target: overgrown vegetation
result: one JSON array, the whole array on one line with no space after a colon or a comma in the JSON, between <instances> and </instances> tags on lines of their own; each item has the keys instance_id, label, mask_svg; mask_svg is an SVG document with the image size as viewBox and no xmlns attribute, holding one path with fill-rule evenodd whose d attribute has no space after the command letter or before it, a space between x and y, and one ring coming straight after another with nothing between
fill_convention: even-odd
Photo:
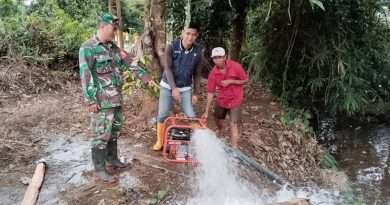
<instances>
[{"instance_id":1,"label":"overgrown vegetation","mask_svg":"<svg viewBox=\"0 0 390 205\"><path fill-rule=\"evenodd\" d=\"M209 67L211 69L211 61L210 56L212 48L219 46L227 47L231 30L231 23L235 15L234 8L230 6L229 1L221 0L191 0L191 20L200 26L200 31L197 43L203 46L203 54L205 58L209 63L204 71L204 76L207 76ZM186 14L185 6L187 6L188 0L167 0L167 26L168 32L171 32L173 38L180 38L182 29L185 23L187 17ZM172 36L168 36L170 40Z\"/></svg>"},{"instance_id":2,"label":"overgrown vegetation","mask_svg":"<svg viewBox=\"0 0 390 205\"><path fill-rule=\"evenodd\" d=\"M58 0L43 0L33 1L33 5L24 5L23 1L1 0L0 15L0 56L6 56L9 58L14 58L23 59L31 63L42 65L62 65L58 67L69 69L77 68L78 54L78 50L82 42L86 40L92 36L96 29L97 23L97 17L99 12L108 10L106 1L102 2L97 0L76 0L72 1ZM122 13L124 17L124 30L139 34L142 32L142 25L141 14L143 10L143 5L141 1L137 1L131 3L123 1Z\"/></svg>"},{"instance_id":3,"label":"overgrown vegetation","mask_svg":"<svg viewBox=\"0 0 390 205\"><path fill-rule=\"evenodd\" d=\"M52 62L65 63L72 61L71 65L77 65L78 48L83 41L90 37L96 27L96 18L97 12L90 11L90 18L87 16L80 21L74 18L63 10L55 0L49 0L45 1L39 1L34 5L28 7L20 3L14 3L10 1L12 5L15 9L7 16L3 17L0 24L1 28L0 37L2 41L0 45L0 52L1 56L7 56L13 58L21 58L28 59L33 63L41 64L43 62L48 63ZM76 12L71 15L77 16Z\"/></svg>"},{"instance_id":4,"label":"overgrown vegetation","mask_svg":"<svg viewBox=\"0 0 390 205\"><path fill-rule=\"evenodd\" d=\"M193 3L192 19L200 24L200 28L201 32L199 36L198 42L204 46L204 53L206 58L210 60L211 50L215 47L227 47L228 39L231 33L231 22L233 19L235 14L233 8L230 6L229 1L219 0L212 1L208 4L203 2L205 0L194 0Z\"/></svg>"},{"instance_id":5,"label":"overgrown vegetation","mask_svg":"<svg viewBox=\"0 0 390 205\"><path fill-rule=\"evenodd\" d=\"M166 1L167 11L168 9L166 22L167 28L167 30L171 32L170 36L167 38L171 37L173 39L178 38L181 36L181 32L185 23L186 15L185 11L184 7L185 8L187 4L187 0L168 0Z\"/></svg>"},{"instance_id":6,"label":"overgrown vegetation","mask_svg":"<svg viewBox=\"0 0 390 205\"><path fill-rule=\"evenodd\" d=\"M138 35L142 35L143 31L143 25L144 5L144 0L123 0L122 6L123 4L124 6L122 9L122 15L124 23L124 31L128 32L129 34Z\"/></svg>"},{"instance_id":7,"label":"overgrown vegetation","mask_svg":"<svg viewBox=\"0 0 390 205\"><path fill-rule=\"evenodd\" d=\"M124 84L122 88L124 93L128 95L132 95L134 89L138 88L142 88L143 82L138 78L137 78L135 74L129 70L125 70L123 74L124 78ZM150 64L151 58L150 56L145 55L143 56L134 57L133 59L132 66L136 66L141 68L145 70L147 65ZM145 93L158 98L159 94L159 89L156 87L148 87L142 90L145 92ZM157 85L159 80L154 76L150 73L149 74L149 78L155 82Z\"/></svg>"},{"instance_id":8,"label":"overgrown vegetation","mask_svg":"<svg viewBox=\"0 0 390 205\"><path fill-rule=\"evenodd\" d=\"M390 56L390 32L388 17L384 11L388 6L385 1L374 0L340 1L300 0L294 1L272 0L249 1L249 15L247 19L246 38L243 61L249 69L249 74L255 81L265 86L283 101L288 102L288 106L303 110L308 110L318 115L349 115L369 109L379 112L388 104L390 96L389 90ZM0 0L0 55L50 67L57 65L70 69L77 67L77 51L81 43L93 35L96 28L96 18L99 12L107 9L107 1L89 0L82 1L48 0L39 0L29 6L24 5L22 1ZM200 24L201 32L198 42L204 46L204 55L208 59L210 50L216 46L229 47L233 19L237 16L238 1L206 0L191 0L191 18ZM134 1L122 0L123 5L124 29L133 34L142 34L143 0ZM173 37L178 36L186 18L184 7L188 0L173 1L167 0L167 29Z\"/></svg>"},{"instance_id":9,"label":"overgrown vegetation","mask_svg":"<svg viewBox=\"0 0 390 205\"><path fill-rule=\"evenodd\" d=\"M275 0L268 0L260 7L250 12L248 20L248 29L247 38L249 50L245 59L249 66L249 73L256 81L260 82L283 100L287 101L293 107L301 107L314 111L319 115L351 115L357 112L362 112L370 106L375 106L379 109L383 108L384 102L390 101L390 83L389 79L390 69L389 41L390 37L389 24L378 18L378 14L384 11L379 1L365 0L349 1L345 0L335 1L323 1L323 11L320 6L314 7L306 0L291 1Z\"/></svg>"}]
</instances>

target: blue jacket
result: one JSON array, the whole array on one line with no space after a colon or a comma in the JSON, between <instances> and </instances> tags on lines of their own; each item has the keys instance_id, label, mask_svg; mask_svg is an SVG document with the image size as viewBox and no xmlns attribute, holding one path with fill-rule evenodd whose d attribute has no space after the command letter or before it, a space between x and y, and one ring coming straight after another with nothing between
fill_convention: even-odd
<instances>
[{"instance_id":1,"label":"blue jacket","mask_svg":"<svg viewBox=\"0 0 390 205\"><path fill-rule=\"evenodd\" d=\"M182 49L181 40L174 40L169 43L172 47L172 68L171 68L173 76L177 88L192 86L192 78L195 71L196 65L200 62L202 49L200 45L193 44L191 50L187 51L183 48ZM162 76L162 80L167 84L168 82L165 71Z\"/></svg>"}]
</instances>

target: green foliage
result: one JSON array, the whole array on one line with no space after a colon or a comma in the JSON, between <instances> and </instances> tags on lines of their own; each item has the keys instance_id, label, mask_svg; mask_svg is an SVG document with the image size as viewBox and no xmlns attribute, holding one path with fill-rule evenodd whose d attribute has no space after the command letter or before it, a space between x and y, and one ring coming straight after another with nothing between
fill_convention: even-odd
<instances>
[{"instance_id":1,"label":"green foliage","mask_svg":"<svg viewBox=\"0 0 390 205\"><path fill-rule=\"evenodd\" d=\"M0 0L0 17L4 17L11 16L17 11L15 8L15 4L13 0Z\"/></svg>"},{"instance_id":2,"label":"green foliage","mask_svg":"<svg viewBox=\"0 0 390 205\"><path fill-rule=\"evenodd\" d=\"M167 192L167 191L163 189L164 190L161 190L151 196L148 200L148 204L156 204L160 201L166 196Z\"/></svg>"},{"instance_id":3,"label":"green foliage","mask_svg":"<svg viewBox=\"0 0 390 205\"><path fill-rule=\"evenodd\" d=\"M185 13L185 9L184 9L187 3L187 0L168 0L166 1L167 11L167 20L166 18L167 29L172 32L172 38L176 38L180 37L182 29L183 29L185 22L186 15Z\"/></svg>"},{"instance_id":4,"label":"green foliage","mask_svg":"<svg viewBox=\"0 0 390 205\"><path fill-rule=\"evenodd\" d=\"M268 0L261 6L249 13L247 35L247 41L250 46L247 56L243 60L249 67L249 75L256 81L261 83L273 93L289 103L293 107L302 107L326 115L350 115L363 111L371 105L380 109L382 105L390 100L390 81L388 80L390 72L390 57L389 53L390 45L390 29L378 16L383 10L378 0L364 0L350 1L346 0L334 1L302 0L296 1Z\"/></svg>"},{"instance_id":5,"label":"green foliage","mask_svg":"<svg viewBox=\"0 0 390 205\"><path fill-rule=\"evenodd\" d=\"M339 170L339 165L335 158L329 153L330 152L326 150L323 154L323 158L324 157L320 164L320 167L323 169L328 169Z\"/></svg>"},{"instance_id":6,"label":"green foliage","mask_svg":"<svg viewBox=\"0 0 390 205\"><path fill-rule=\"evenodd\" d=\"M69 17L76 20L80 22L84 19L86 18L93 21L95 27L97 22L96 17L98 15L99 11L108 10L107 1L87 0L57 0L58 5L64 12L68 14Z\"/></svg>"},{"instance_id":7,"label":"green foliage","mask_svg":"<svg viewBox=\"0 0 390 205\"><path fill-rule=\"evenodd\" d=\"M311 5L313 10L314 10L314 5L316 5L322 9L324 12L325 10L325 9L322 2L319 0L309 0L309 1Z\"/></svg>"},{"instance_id":8,"label":"green foliage","mask_svg":"<svg viewBox=\"0 0 390 205\"><path fill-rule=\"evenodd\" d=\"M298 129L304 133L313 133L313 130L311 126L310 128L310 121L309 121L312 117L309 111L308 110L298 109L288 108L284 108L285 112L281 117L281 122L293 128L297 128Z\"/></svg>"},{"instance_id":9,"label":"green foliage","mask_svg":"<svg viewBox=\"0 0 390 205\"><path fill-rule=\"evenodd\" d=\"M128 95L132 95L133 90L136 88L141 88L143 83L140 79L138 79L134 73L128 70L125 70L123 74L125 82L122 88L123 92ZM133 59L132 66L137 66L145 70L146 66L150 63L151 59L151 56L145 55L144 56L134 57ZM156 97L160 96L159 95L159 89L156 87L147 87L145 90L146 93ZM158 78L149 74L149 76L157 85L158 83Z\"/></svg>"},{"instance_id":10,"label":"green foliage","mask_svg":"<svg viewBox=\"0 0 390 205\"><path fill-rule=\"evenodd\" d=\"M100 11L108 11L108 1L86 0L58 0L58 3L61 9L63 9L70 17L75 19L80 22L85 19L89 19L88 25L92 27L96 27L97 22L96 17ZM123 24L123 31L132 33L133 34L141 34L143 31L143 24L141 16L143 12L144 6L143 1L139 0L121 0L121 9ZM92 12L90 11L93 7ZM112 2L115 4L115 1Z\"/></svg>"},{"instance_id":11,"label":"green foliage","mask_svg":"<svg viewBox=\"0 0 390 205\"><path fill-rule=\"evenodd\" d=\"M126 193L126 189L122 187L118 186L116 190L118 194L123 195L127 194Z\"/></svg>"},{"instance_id":12,"label":"green foliage","mask_svg":"<svg viewBox=\"0 0 390 205\"><path fill-rule=\"evenodd\" d=\"M128 0L124 2L124 11L122 11L122 14L126 14L128 15L123 15L124 31L128 32L132 34L136 34L141 35L143 32L143 23L144 5L144 1L142 0Z\"/></svg>"},{"instance_id":13,"label":"green foliage","mask_svg":"<svg viewBox=\"0 0 390 205\"><path fill-rule=\"evenodd\" d=\"M341 192L341 195L344 200L344 203L350 205L366 205L366 203L364 203L364 201L362 197L357 197L354 193L353 189L348 189L347 191Z\"/></svg>"},{"instance_id":14,"label":"green foliage","mask_svg":"<svg viewBox=\"0 0 390 205\"><path fill-rule=\"evenodd\" d=\"M231 33L231 25L233 20L235 16L234 8L230 7L229 1L223 0L214 0L207 3L208 0L192 0L192 7L191 13L192 17L192 21L197 22L200 26L200 31L199 36L197 41L203 46L204 50L204 56L211 61L210 57L212 48L217 47L227 47L227 43Z\"/></svg>"},{"instance_id":15,"label":"green foliage","mask_svg":"<svg viewBox=\"0 0 390 205\"><path fill-rule=\"evenodd\" d=\"M21 3L16 5L17 11L14 16L5 18L2 24L3 28L0 34L0 39L7 39L7 42L0 44L0 51L1 55L7 55L11 57L23 57L30 60L33 63L42 63L41 58L46 63L52 62L63 63L68 63L69 59L77 66L78 50L82 42L91 37L96 27L97 7L95 13L90 7L83 9L89 11L89 18L81 18L81 21L73 18L60 7L56 0L49 0L45 1L40 1L30 6L26 6ZM71 15L77 15L75 13ZM91 23L93 18L93 24ZM98 1L96 1L96 6Z\"/></svg>"}]
</instances>

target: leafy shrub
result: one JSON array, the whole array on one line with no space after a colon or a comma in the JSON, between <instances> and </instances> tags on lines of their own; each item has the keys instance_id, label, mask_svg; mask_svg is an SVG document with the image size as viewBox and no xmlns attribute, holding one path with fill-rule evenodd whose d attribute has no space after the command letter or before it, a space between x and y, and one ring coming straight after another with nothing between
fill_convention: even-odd
<instances>
[{"instance_id":1,"label":"leafy shrub","mask_svg":"<svg viewBox=\"0 0 390 205\"><path fill-rule=\"evenodd\" d=\"M390 71L389 62L390 34L389 27L376 14L383 12L383 8L378 1L365 0L349 1L345 0L335 1L310 1L314 2L323 2L323 11L318 3L314 8L307 0L292 1L274 0L268 0L260 7L249 13L247 39L249 47L248 55L244 59L249 65L249 75L272 91L276 95L289 103L293 107L302 107L324 115L350 115L362 111L369 106L373 105L379 107L389 100L389 77Z\"/></svg>"},{"instance_id":2,"label":"leafy shrub","mask_svg":"<svg viewBox=\"0 0 390 205\"><path fill-rule=\"evenodd\" d=\"M59 63L64 63L76 66L78 57L78 50L81 43L91 37L96 27L96 17L98 12L89 12L96 15L90 15L90 19L85 18L82 22L70 17L64 10L60 8L56 0L49 0L45 1L38 1L36 5L26 6L22 4L18 5L14 3L15 8L14 15L5 16L0 23L1 28L0 39L5 39L0 45L0 55L15 58L23 58L28 60L29 62L39 64L44 63L49 64L54 62ZM90 10L92 8L84 8Z\"/></svg>"}]
</instances>

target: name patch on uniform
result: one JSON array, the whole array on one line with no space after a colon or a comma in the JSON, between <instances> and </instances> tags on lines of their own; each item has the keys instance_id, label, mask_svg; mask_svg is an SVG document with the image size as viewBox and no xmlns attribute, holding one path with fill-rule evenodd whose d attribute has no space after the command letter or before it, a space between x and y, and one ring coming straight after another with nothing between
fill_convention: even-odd
<instances>
[{"instance_id":1,"label":"name patch on uniform","mask_svg":"<svg viewBox=\"0 0 390 205\"><path fill-rule=\"evenodd\" d=\"M174 51L174 53L181 53L181 51Z\"/></svg>"}]
</instances>

